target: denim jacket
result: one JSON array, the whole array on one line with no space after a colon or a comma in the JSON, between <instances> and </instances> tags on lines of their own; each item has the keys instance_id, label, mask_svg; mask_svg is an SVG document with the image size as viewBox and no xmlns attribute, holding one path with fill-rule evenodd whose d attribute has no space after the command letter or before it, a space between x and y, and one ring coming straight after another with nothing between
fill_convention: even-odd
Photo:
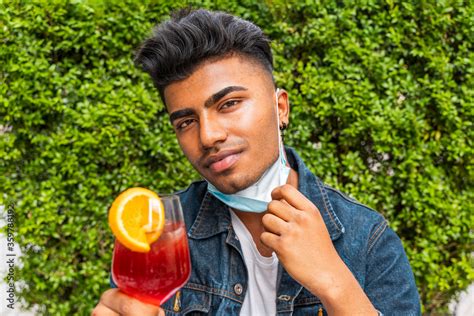
<instances>
[{"instance_id":1,"label":"denim jacket","mask_svg":"<svg viewBox=\"0 0 474 316\"><path fill-rule=\"evenodd\" d=\"M378 213L324 184L320 179L313 175L293 149L286 148L287 157L292 168L298 172L298 190L316 205L321 213L337 252L358 281L364 291L377 310L384 315L420 315L419 297L412 271L399 238L388 226L387 221ZM247 273L240 244L232 225L228 207L207 191L207 184L204 180L193 183L185 190L178 193L182 204L188 235L192 266L191 278L180 291L162 305L167 315L238 315L247 289ZM280 264L278 271L276 305L277 315L327 315L324 307L319 299L290 277Z\"/></svg>"}]
</instances>

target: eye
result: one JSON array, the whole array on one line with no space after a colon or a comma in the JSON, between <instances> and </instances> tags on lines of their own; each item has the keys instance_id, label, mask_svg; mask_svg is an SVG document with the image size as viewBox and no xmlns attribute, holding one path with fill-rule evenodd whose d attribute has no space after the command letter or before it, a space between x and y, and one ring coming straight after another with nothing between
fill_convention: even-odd
<instances>
[{"instance_id":1,"label":"eye","mask_svg":"<svg viewBox=\"0 0 474 316\"><path fill-rule=\"evenodd\" d=\"M239 100L229 100L222 104L223 105L219 108L224 109L229 108L234 106L239 103Z\"/></svg>"},{"instance_id":2,"label":"eye","mask_svg":"<svg viewBox=\"0 0 474 316\"><path fill-rule=\"evenodd\" d=\"M195 121L192 119L187 119L183 121L182 121L177 124L175 128L176 128L176 130L180 131L184 129L193 123Z\"/></svg>"}]
</instances>

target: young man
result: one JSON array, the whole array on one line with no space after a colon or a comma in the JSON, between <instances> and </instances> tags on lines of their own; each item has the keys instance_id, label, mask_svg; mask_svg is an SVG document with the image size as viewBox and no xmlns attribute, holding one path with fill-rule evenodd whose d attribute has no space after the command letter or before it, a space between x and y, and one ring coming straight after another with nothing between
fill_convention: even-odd
<instances>
[{"instance_id":1,"label":"young man","mask_svg":"<svg viewBox=\"0 0 474 316\"><path fill-rule=\"evenodd\" d=\"M158 26L153 37L145 41L135 59L151 76L166 106L179 143L186 157L205 180L196 182L179 194L183 206L191 253L192 273L188 283L159 309L128 297L116 289L106 291L93 311L93 315L126 315L186 314L194 312L217 315L378 315L420 315L419 298L411 269L399 239L379 214L325 185L309 171L293 149L283 147L280 133L289 123L289 105L287 92L274 86L272 56L268 40L256 25L224 13L198 10L180 12L170 20Z\"/></svg>"}]
</instances>

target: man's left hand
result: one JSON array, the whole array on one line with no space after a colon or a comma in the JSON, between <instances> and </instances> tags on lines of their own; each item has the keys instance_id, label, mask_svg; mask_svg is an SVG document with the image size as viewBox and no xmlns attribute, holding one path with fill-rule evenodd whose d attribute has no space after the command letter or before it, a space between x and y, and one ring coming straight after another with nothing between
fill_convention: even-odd
<instances>
[{"instance_id":1,"label":"man's left hand","mask_svg":"<svg viewBox=\"0 0 474 316\"><path fill-rule=\"evenodd\" d=\"M349 303L354 303L359 308L358 312L366 315L375 314L375 310L355 278L342 260L334 247L323 219L317 207L293 186L287 184L276 188L272 192L272 200L268 206L268 212L262 217L262 222L266 231L260 237L263 243L274 250L283 266L293 279L297 281L315 295L320 298L330 314L345 314L350 311L344 310L344 306L354 306Z\"/></svg>"},{"instance_id":2,"label":"man's left hand","mask_svg":"<svg viewBox=\"0 0 474 316\"><path fill-rule=\"evenodd\" d=\"M317 207L293 186L287 184L276 188L272 192L272 200L268 206L268 212L264 216L262 220L264 226L267 231L261 235L262 242L274 250L282 264L290 275L301 284L307 286L313 283L313 280L318 280L318 286L314 289L318 292L324 292L335 284L332 273L338 266L343 263L333 245L322 217Z\"/></svg>"}]
</instances>

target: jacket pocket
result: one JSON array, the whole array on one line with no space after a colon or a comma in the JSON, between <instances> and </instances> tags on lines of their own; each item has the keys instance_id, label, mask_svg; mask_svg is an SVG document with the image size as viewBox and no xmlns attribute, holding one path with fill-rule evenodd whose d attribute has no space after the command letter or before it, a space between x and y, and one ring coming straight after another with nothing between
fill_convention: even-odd
<instances>
[{"instance_id":1,"label":"jacket pocket","mask_svg":"<svg viewBox=\"0 0 474 316\"><path fill-rule=\"evenodd\" d=\"M206 292L188 288L185 285L184 287L177 292L177 293L161 306L165 311L166 315L187 315L191 316L198 315L205 315L209 314L211 303L211 294Z\"/></svg>"},{"instance_id":2,"label":"jacket pocket","mask_svg":"<svg viewBox=\"0 0 474 316\"><path fill-rule=\"evenodd\" d=\"M305 290L303 290L303 297L297 297L294 303L294 307L293 316L304 316L308 315L323 316L327 316L327 313L319 298L309 293Z\"/></svg>"}]
</instances>

